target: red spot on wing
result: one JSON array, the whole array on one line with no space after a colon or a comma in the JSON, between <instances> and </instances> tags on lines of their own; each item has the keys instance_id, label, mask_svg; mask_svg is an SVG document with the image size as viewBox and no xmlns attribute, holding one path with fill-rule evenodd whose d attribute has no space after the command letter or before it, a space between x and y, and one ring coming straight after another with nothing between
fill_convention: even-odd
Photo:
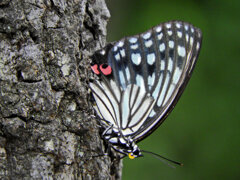
<instances>
[{"instance_id":1,"label":"red spot on wing","mask_svg":"<svg viewBox=\"0 0 240 180\"><path fill-rule=\"evenodd\" d=\"M100 73L98 69L98 65L97 64L93 64L95 65L91 66L92 71L96 74L99 75Z\"/></svg>"},{"instance_id":2,"label":"red spot on wing","mask_svg":"<svg viewBox=\"0 0 240 180\"><path fill-rule=\"evenodd\" d=\"M112 69L109 65L105 64L101 64L100 67L101 72L105 75L110 75L112 73Z\"/></svg>"}]
</instances>

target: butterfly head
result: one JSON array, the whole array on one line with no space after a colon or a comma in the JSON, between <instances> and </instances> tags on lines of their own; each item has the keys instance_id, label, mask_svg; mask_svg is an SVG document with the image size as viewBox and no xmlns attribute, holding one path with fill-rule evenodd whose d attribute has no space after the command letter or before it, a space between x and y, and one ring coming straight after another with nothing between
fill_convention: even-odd
<instances>
[{"instance_id":1,"label":"butterfly head","mask_svg":"<svg viewBox=\"0 0 240 180\"><path fill-rule=\"evenodd\" d=\"M112 74L112 69L110 65L109 66L107 61L108 57L108 54L110 50L113 46L113 45L114 44L110 43L107 45L102 49L95 52L91 57L92 62L91 64L91 68L94 74L99 75L101 75L108 76Z\"/></svg>"},{"instance_id":2,"label":"butterfly head","mask_svg":"<svg viewBox=\"0 0 240 180\"><path fill-rule=\"evenodd\" d=\"M107 63L108 56L109 52L113 46L113 44L112 43L108 43L105 47L95 52L91 57L92 63L91 62L92 66L94 64L102 64Z\"/></svg>"}]
</instances>

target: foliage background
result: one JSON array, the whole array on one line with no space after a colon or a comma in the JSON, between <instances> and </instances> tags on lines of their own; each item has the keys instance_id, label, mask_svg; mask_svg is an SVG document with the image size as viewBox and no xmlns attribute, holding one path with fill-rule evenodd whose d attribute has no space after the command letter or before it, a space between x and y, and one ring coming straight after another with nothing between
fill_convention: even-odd
<instances>
[{"instance_id":1,"label":"foliage background","mask_svg":"<svg viewBox=\"0 0 240 180\"><path fill-rule=\"evenodd\" d=\"M150 0L146 1L142 0L113 0L107 2L109 8L112 16L108 25L108 41L117 41L123 37L132 35L146 31L151 27L163 22L170 20L181 20L189 22L200 28L203 33L203 40L201 52L193 75L183 95L174 110L163 124L150 136L139 144L140 148L154 152L184 163L184 167L171 168L160 161L149 155L135 160L124 158L123 180L168 179L166 180L176 179L181 180L192 179L196 180L201 179L216 179L220 180L229 179L240 179L240 112L239 108L240 76L240 61L239 56L240 52L240 25L239 14L240 1L236 0L229 1L225 0Z\"/></svg>"}]
</instances>

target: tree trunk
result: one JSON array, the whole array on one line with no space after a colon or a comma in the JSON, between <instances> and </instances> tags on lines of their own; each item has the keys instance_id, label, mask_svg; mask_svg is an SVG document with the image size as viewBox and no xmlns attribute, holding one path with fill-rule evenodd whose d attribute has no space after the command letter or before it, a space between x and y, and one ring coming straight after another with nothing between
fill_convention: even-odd
<instances>
[{"instance_id":1,"label":"tree trunk","mask_svg":"<svg viewBox=\"0 0 240 180\"><path fill-rule=\"evenodd\" d=\"M89 101L88 86L88 81L91 76L89 55L105 44L106 30L106 25L110 15L104 0L37 0L33 1L27 0L1 0L0 5L0 103L0 179L105 179L121 179L121 161L102 155L106 149L101 139L101 135L97 121Z\"/></svg>"}]
</instances>

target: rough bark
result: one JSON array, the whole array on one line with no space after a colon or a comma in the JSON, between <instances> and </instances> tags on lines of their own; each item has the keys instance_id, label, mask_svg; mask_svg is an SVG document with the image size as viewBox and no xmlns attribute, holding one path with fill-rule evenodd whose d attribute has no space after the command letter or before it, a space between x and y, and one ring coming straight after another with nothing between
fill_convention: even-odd
<instances>
[{"instance_id":1,"label":"rough bark","mask_svg":"<svg viewBox=\"0 0 240 180\"><path fill-rule=\"evenodd\" d=\"M101 139L98 124L89 101L88 87L87 83L91 76L89 55L105 44L106 24L110 16L104 0L1 0L0 5L0 129L0 179L121 179L121 162L114 160L107 156L101 156L105 149L104 144Z\"/></svg>"}]
</instances>

